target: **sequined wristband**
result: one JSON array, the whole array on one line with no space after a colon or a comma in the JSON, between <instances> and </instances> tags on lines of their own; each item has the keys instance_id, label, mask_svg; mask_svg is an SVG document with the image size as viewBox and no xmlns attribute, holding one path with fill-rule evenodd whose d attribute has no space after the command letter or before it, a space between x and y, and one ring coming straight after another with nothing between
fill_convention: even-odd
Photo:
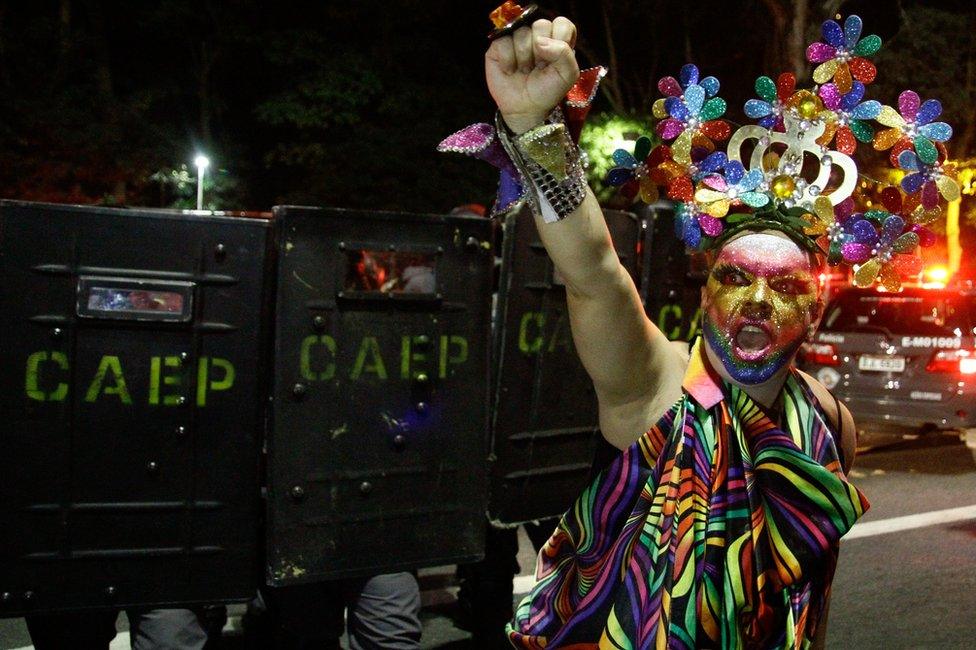
<instances>
[{"instance_id":1,"label":"sequined wristband","mask_svg":"<svg viewBox=\"0 0 976 650\"><path fill-rule=\"evenodd\" d=\"M534 186L535 192L529 193L533 208L542 215L545 222L550 223L563 219L577 209L586 196L586 182L579 149L573 142L563 121L561 111L557 108L546 123L517 136L510 131L499 113L496 117L496 130L506 151L524 179Z\"/></svg>"}]
</instances>

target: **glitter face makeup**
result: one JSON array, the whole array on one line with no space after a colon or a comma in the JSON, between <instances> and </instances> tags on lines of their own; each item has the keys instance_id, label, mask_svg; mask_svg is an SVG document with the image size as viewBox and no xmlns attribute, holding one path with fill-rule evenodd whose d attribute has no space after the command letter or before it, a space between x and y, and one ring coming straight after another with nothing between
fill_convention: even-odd
<instances>
[{"instance_id":1,"label":"glitter face makeup","mask_svg":"<svg viewBox=\"0 0 976 650\"><path fill-rule=\"evenodd\" d=\"M791 360L818 315L818 287L809 255L786 237L764 232L745 235L730 242L721 249L706 283L704 298L704 334L707 342L733 380L742 384L757 384L767 381Z\"/></svg>"}]
</instances>

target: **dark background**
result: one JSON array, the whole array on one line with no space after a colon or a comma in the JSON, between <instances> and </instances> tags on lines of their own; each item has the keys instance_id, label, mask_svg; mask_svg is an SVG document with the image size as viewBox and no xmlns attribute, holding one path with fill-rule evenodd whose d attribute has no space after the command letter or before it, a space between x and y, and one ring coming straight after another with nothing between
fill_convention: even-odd
<instances>
[{"instance_id":1,"label":"dark background","mask_svg":"<svg viewBox=\"0 0 976 650\"><path fill-rule=\"evenodd\" d=\"M0 0L0 197L83 203L192 207L195 185L194 153L202 150L213 160L205 207L265 211L278 202L442 213L460 203L489 202L496 183L488 165L434 152L440 139L471 122L489 119L493 108L483 82L483 57L493 1L230 1ZM950 150L955 159L974 155L973 108L976 104L976 9L971 2L866 2L762 0L686 3L595 0L590 2L553 1L545 6L569 14L581 27L580 56L583 66L604 63L613 68L593 111L645 115L656 96L655 81L691 60L721 80L730 120L745 121L741 108L758 76L807 65L796 55L819 35L819 23L836 13L860 13L867 33L879 33L886 45L875 58L879 80L868 88L868 96L894 105L901 90L911 87L924 97L940 97L956 133Z\"/></svg>"}]
</instances>

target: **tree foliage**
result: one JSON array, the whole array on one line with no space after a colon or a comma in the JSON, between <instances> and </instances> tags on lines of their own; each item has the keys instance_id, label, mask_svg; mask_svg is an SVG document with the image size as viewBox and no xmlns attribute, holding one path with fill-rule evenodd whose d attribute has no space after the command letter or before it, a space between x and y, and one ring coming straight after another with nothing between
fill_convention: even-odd
<instances>
[{"instance_id":1,"label":"tree foliage","mask_svg":"<svg viewBox=\"0 0 976 650\"><path fill-rule=\"evenodd\" d=\"M0 3L0 196L55 201L166 205L190 200L161 182L203 150L224 173L211 200L224 209L266 209L278 202L442 212L458 204L491 200L495 175L488 165L434 151L439 139L473 121L490 120L493 108L484 86L482 62L489 4L436 1L325 3L314 0L224 0L129 2L121 0L49 0L27 3ZM750 0L740 3L697 3L552 0L551 9L571 15L580 25L579 49L583 65L607 64L611 68L593 114L648 115L659 78L690 60L722 80L730 120L742 121L741 104L751 96L754 78L795 66L797 29L804 32L804 43L817 34L819 22L837 12L861 12L870 31L879 24L888 43L878 62L881 72L873 96L892 103L905 86L944 100L947 120L957 128L955 154L973 153L973 8L967 3L876 3L854 0ZM593 157L594 170L607 166Z\"/></svg>"}]
</instances>

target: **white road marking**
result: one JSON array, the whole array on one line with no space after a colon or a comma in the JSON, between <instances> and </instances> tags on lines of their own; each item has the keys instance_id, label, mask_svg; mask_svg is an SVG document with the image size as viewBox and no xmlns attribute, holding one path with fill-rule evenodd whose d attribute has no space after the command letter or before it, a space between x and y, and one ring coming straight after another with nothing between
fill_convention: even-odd
<instances>
[{"instance_id":1,"label":"white road marking","mask_svg":"<svg viewBox=\"0 0 976 650\"><path fill-rule=\"evenodd\" d=\"M856 524L852 530L842 538L842 541L860 538L868 537L967 520L976 519L976 505L972 505L911 515L903 516ZM517 576L514 580L514 591L516 595L527 594L535 584L534 574Z\"/></svg>"},{"instance_id":2,"label":"white road marking","mask_svg":"<svg viewBox=\"0 0 976 650\"><path fill-rule=\"evenodd\" d=\"M976 519L976 505L972 505L886 519L856 524L850 532L842 539L847 540L873 536L937 525L972 519Z\"/></svg>"}]
</instances>

